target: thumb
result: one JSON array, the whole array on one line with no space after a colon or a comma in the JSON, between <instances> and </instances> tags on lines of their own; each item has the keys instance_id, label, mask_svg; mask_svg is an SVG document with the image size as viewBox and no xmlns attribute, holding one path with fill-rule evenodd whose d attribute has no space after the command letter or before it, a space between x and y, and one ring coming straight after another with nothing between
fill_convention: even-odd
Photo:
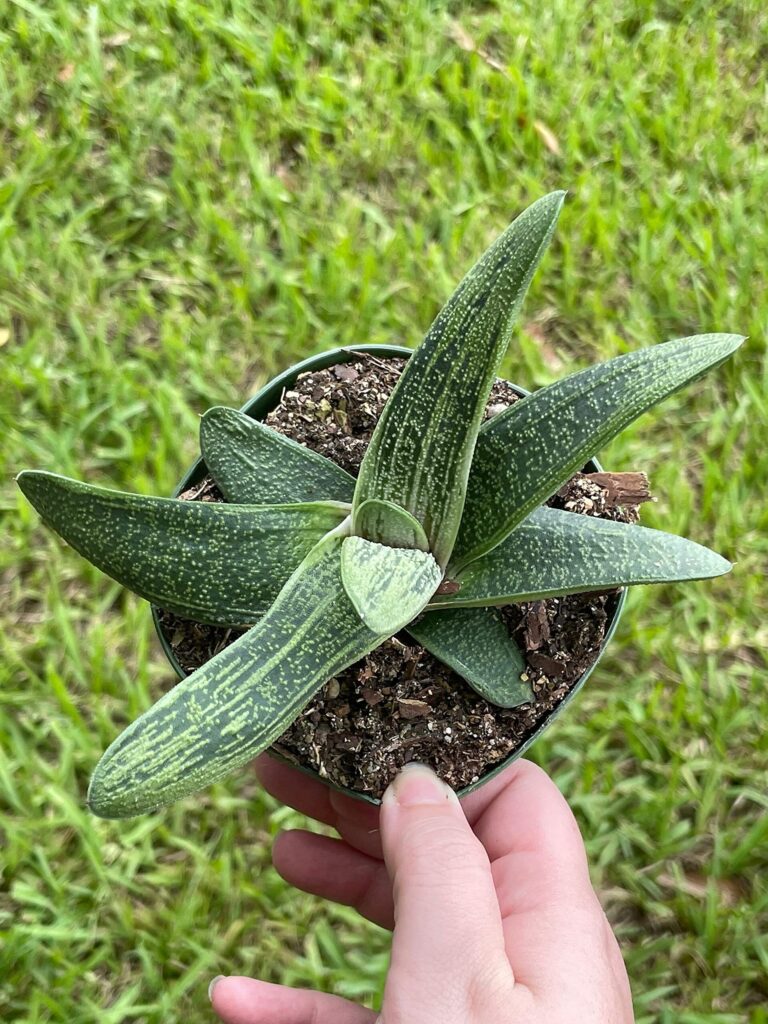
<instances>
[{"instance_id":1,"label":"thumb","mask_svg":"<svg viewBox=\"0 0 768 1024\"><path fill-rule=\"evenodd\" d=\"M487 853L469 825L456 795L427 766L412 764L405 767L384 795L380 819L384 857L393 885L395 925L391 968L386 993L394 989L405 998L413 997L410 981L421 1005L430 1005L433 1013L441 1003L451 1008L447 1014L433 1018L451 1021L479 980L487 982L487 988L497 989L496 981L512 988L512 976L505 950L502 922ZM434 985L435 992L424 991Z\"/></svg>"}]
</instances>

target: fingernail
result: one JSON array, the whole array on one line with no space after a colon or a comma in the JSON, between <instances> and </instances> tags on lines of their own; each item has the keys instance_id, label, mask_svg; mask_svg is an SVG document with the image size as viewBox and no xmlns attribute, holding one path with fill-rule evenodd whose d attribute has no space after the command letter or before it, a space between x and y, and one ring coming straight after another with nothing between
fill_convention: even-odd
<instances>
[{"instance_id":1,"label":"fingernail","mask_svg":"<svg viewBox=\"0 0 768 1024\"><path fill-rule=\"evenodd\" d=\"M384 799L389 803L396 803L400 806L409 807L424 805L438 805L455 798L453 791L427 766L413 761L404 767L385 793Z\"/></svg>"},{"instance_id":2,"label":"fingernail","mask_svg":"<svg viewBox=\"0 0 768 1024\"><path fill-rule=\"evenodd\" d=\"M212 1002L214 989L218 982L226 976L220 975L216 975L210 982L208 988L208 998Z\"/></svg>"}]
</instances>

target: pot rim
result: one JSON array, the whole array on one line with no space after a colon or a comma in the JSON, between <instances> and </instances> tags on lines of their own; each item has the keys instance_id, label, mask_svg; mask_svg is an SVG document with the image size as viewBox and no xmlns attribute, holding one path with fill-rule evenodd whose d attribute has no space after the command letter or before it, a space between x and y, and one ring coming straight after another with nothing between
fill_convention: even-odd
<instances>
[{"instance_id":1,"label":"pot rim","mask_svg":"<svg viewBox=\"0 0 768 1024\"><path fill-rule=\"evenodd\" d=\"M389 357L396 356L409 357L414 350L402 346L379 344L363 344L326 350L292 365L269 381L241 406L240 411L260 421L279 403L285 389L289 388L299 375L350 361L359 353ZM626 602L627 588L621 588L612 611L595 661L577 681L557 706L542 721L520 747L514 751L476 781L457 790L458 797L463 797L489 782L525 753L561 713L582 688L602 657L616 630ZM339 785L320 775L312 769L288 759L269 748L266 753L337 791L369 804L380 805L380 798ZM175 655L160 623L158 606L151 604L151 612L156 632L165 655L180 680L191 674L183 669ZM176 497L199 481L207 470L203 458L199 457L185 474L172 494ZM602 467L596 458L587 461L586 465L591 471L600 472ZM508 382L524 398L529 391L512 382Z\"/></svg>"}]
</instances>

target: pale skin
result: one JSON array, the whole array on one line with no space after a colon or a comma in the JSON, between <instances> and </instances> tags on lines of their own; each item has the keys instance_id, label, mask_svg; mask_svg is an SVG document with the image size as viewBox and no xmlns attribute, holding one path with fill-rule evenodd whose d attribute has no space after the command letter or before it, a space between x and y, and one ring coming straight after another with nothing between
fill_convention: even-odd
<instances>
[{"instance_id":1,"label":"pale skin","mask_svg":"<svg viewBox=\"0 0 768 1024\"><path fill-rule=\"evenodd\" d=\"M303 890L355 908L372 922L394 929L391 962L380 1014L330 994L288 988L234 975L216 979L211 988L212 1007L225 1024L633 1024L630 989L619 947L590 882L584 845L573 814L554 783L533 763L521 760L460 803L451 790L424 766L407 766L386 793L380 810L339 794L270 759L262 757L256 767L262 783L276 798L338 831L338 840L295 829L279 835L273 851L274 866L285 880Z\"/></svg>"}]
</instances>

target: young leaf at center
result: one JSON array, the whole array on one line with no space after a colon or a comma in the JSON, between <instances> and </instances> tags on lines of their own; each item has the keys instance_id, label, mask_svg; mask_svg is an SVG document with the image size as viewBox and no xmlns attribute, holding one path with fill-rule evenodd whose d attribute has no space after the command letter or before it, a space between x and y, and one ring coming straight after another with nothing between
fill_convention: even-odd
<instances>
[{"instance_id":1,"label":"young leaf at center","mask_svg":"<svg viewBox=\"0 0 768 1024\"><path fill-rule=\"evenodd\" d=\"M415 548L422 551L429 551L427 537L420 523L408 512L391 502L375 499L371 499L362 503L357 510L353 518L354 532L368 540L398 548Z\"/></svg>"},{"instance_id":2,"label":"young leaf at center","mask_svg":"<svg viewBox=\"0 0 768 1024\"><path fill-rule=\"evenodd\" d=\"M442 573L435 560L429 553L413 549L392 548L354 536L344 539L341 555L341 574L345 590L364 623L374 632L392 635L405 626L424 608L441 581Z\"/></svg>"}]
</instances>

